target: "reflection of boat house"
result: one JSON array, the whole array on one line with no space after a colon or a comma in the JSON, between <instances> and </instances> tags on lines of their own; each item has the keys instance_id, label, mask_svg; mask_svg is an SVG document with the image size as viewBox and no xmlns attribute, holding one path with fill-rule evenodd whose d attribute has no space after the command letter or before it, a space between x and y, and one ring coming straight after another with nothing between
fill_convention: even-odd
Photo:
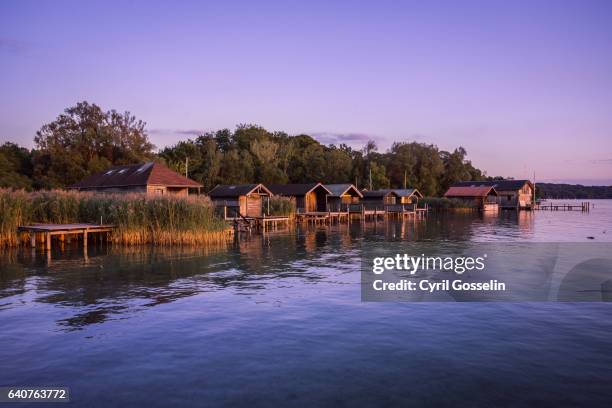
<instances>
[{"instance_id":1,"label":"reflection of boat house","mask_svg":"<svg viewBox=\"0 0 612 408\"><path fill-rule=\"evenodd\" d=\"M460 186L456 187L455 186L449 188L443 197L465 201L466 203L474 206L480 210L487 211L498 211L497 197L498 195L494 188L490 186Z\"/></svg>"},{"instance_id":2,"label":"reflection of boat house","mask_svg":"<svg viewBox=\"0 0 612 408\"><path fill-rule=\"evenodd\" d=\"M327 197L332 193L325 186L320 183L309 183L307 184L274 184L268 185L269 190L275 195L289 197L295 200L297 212L327 212Z\"/></svg>"},{"instance_id":3,"label":"reflection of boat house","mask_svg":"<svg viewBox=\"0 0 612 408\"><path fill-rule=\"evenodd\" d=\"M272 194L269 189L262 184L244 184L240 185L218 185L209 192L209 195L216 207L225 207L225 216L229 217L233 217L241 215L248 217L260 217L264 211L264 206L268 199Z\"/></svg>"},{"instance_id":4,"label":"reflection of boat house","mask_svg":"<svg viewBox=\"0 0 612 408\"><path fill-rule=\"evenodd\" d=\"M328 207L328 211L347 211L350 204L358 204L363 196L361 192L352 184L325 184L325 187L332 193L327 197Z\"/></svg>"},{"instance_id":5,"label":"reflection of boat house","mask_svg":"<svg viewBox=\"0 0 612 408\"><path fill-rule=\"evenodd\" d=\"M489 186L494 188L498 194L497 202L501 208L510 209L519 209L532 208L534 192L534 185L528 180L494 180L492 181L473 181L461 182L453 185L457 187L478 186Z\"/></svg>"},{"instance_id":6,"label":"reflection of boat house","mask_svg":"<svg viewBox=\"0 0 612 408\"><path fill-rule=\"evenodd\" d=\"M116 166L102 172L96 173L69 187L80 191L90 191L110 193L145 193L153 195L188 195L190 189L199 189L202 185L171 170L162 164L154 162L147 162L149 163L139 164Z\"/></svg>"}]
</instances>

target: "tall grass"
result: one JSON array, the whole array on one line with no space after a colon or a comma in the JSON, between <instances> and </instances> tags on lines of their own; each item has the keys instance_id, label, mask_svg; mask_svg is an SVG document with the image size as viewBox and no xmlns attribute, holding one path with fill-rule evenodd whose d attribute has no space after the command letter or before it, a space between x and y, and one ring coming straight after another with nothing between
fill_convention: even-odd
<instances>
[{"instance_id":1,"label":"tall grass","mask_svg":"<svg viewBox=\"0 0 612 408\"><path fill-rule=\"evenodd\" d=\"M419 199L419 206L428 205L430 209L435 210L441 211L448 210L470 210L477 209L475 202L453 198L424 197L426 198Z\"/></svg>"},{"instance_id":2,"label":"tall grass","mask_svg":"<svg viewBox=\"0 0 612 408\"><path fill-rule=\"evenodd\" d=\"M296 212L296 205L295 200L288 197L272 196L269 200L269 215L276 216L293 216Z\"/></svg>"},{"instance_id":3,"label":"tall grass","mask_svg":"<svg viewBox=\"0 0 612 408\"><path fill-rule=\"evenodd\" d=\"M18 226L36 223L96 223L113 224L116 228L112 235L113 242L126 245L149 244L188 244L193 245L224 241L231 237L232 232L224 221L215 214L213 206L208 198L201 196L178 197L174 196L147 196L143 194L100 194L79 192L49 191L30 193L5 189L0 189L0 246L14 246L21 242L16 230Z\"/></svg>"}]
</instances>

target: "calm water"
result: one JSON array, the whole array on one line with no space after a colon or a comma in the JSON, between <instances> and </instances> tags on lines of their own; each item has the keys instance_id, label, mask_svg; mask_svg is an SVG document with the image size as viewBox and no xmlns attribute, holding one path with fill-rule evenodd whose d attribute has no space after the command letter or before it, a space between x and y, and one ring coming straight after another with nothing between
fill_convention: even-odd
<instances>
[{"instance_id":1,"label":"calm water","mask_svg":"<svg viewBox=\"0 0 612 408\"><path fill-rule=\"evenodd\" d=\"M49 265L45 257L27 250L8 252L0 256L0 385L45 385L70 386L73 405L90 407L146 405L155 408L175 405L248 407L311 406L379 407L384 406L610 406L612 399L612 303L364 303L360 301L360 252L364 244L383 246L390 241L435 241L442 247L460 241L612 242L612 201L596 201L592 213L504 213L499 216L447 216L403 223L384 222L304 229L253 237L227 249L90 249L87 261L78 250L55 253Z\"/></svg>"}]
</instances>

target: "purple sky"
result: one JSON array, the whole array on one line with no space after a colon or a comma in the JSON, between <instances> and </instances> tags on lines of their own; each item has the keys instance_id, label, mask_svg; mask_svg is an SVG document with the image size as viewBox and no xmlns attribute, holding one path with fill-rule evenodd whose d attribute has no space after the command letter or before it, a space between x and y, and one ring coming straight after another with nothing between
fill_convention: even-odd
<instances>
[{"instance_id":1,"label":"purple sky","mask_svg":"<svg viewBox=\"0 0 612 408\"><path fill-rule=\"evenodd\" d=\"M531 177L535 170L538 179L584 182L588 184L612 184L612 1L422 1L357 3L301 1L263 2L244 1L186 2L4 1L0 1L0 142L12 141L31 147L34 133L42 124L53 120L63 109L85 99L107 109L128 110L147 123L152 141L161 148L201 131L235 127L238 123L257 123L271 130L312 134L324 143L345 142L358 147L372 137L384 151L392 141L418 141L434 143L444 150L463 145L473 163L491 175Z\"/></svg>"}]
</instances>

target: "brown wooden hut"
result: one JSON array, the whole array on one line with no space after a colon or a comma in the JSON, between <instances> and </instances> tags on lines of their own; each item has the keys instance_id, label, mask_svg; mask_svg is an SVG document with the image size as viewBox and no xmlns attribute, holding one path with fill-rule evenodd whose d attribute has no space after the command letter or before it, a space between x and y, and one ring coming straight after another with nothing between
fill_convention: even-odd
<instances>
[{"instance_id":1,"label":"brown wooden hut","mask_svg":"<svg viewBox=\"0 0 612 408\"><path fill-rule=\"evenodd\" d=\"M199 191L202 185L168 168L162 164L154 162L139 164L116 166L101 172L96 173L67 188L83 191L90 191L110 193L132 193L137 192L155 195L187 195L190 189Z\"/></svg>"},{"instance_id":2,"label":"brown wooden hut","mask_svg":"<svg viewBox=\"0 0 612 408\"><path fill-rule=\"evenodd\" d=\"M497 211L499 207L497 203L498 192L491 186L454 186L449 188L443 197L462 200L473 205L480 210L487 211Z\"/></svg>"},{"instance_id":3,"label":"brown wooden hut","mask_svg":"<svg viewBox=\"0 0 612 408\"><path fill-rule=\"evenodd\" d=\"M325 184L325 187L332 193L327 197L328 211L347 211L350 204L358 204L363 196L361 192L352 184Z\"/></svg>"},{"instance_id":4,"label":"brown wooden hut","mask_svg":"<svg viewBox=\"0 0 612 408\"><path fill-rule=\"evenodd\" d=\"M331 193L322 183L308 183L306 184L274 184L268 185L269 190L275 195L294 198L295 200L297 212L327 212L327 198Z\"/></svg>"},{"instance_id":5,"label":"brown wooden hut","mask_svg":"<svg viewBox=\"0 0 612 408\"><path fill-rule=\"evenodd\" d=\"M497 202L502 209L525 209L533 207L534 187L531 181L523 179L524 180L503 180L481 181L469 181L457 183L453 185L457 187L476 186L490 186L494 188L498 194Z\"/></svg>"},{"instance_id":6,"label":"brown wooden hut","mask_svg":"<svg viewBox=\"0 0 612 408\"><path fill-rule=\"evenodd\" d=\"M362 193L363 197L361 201L363 204L365 209L384 209L384 206L389 205L397 204L400 198L398 194L393 190L388 189L384 190L371 190L373 191L363 190Z\"/></svg>"},{"instance_id":7,"label":"brown wooden hut","mask_svg":"<svg viewBox=\"0 0 612 408\"><path fill-rule=\"evenodd\" d=\"M262 184L243 184L241 185L218 185L209 192L209 196L216 207L224 208L224 215L227 217L235 217L241 215L247 217L260 217L265 211L264 207L267 200L273 193Z\"/></svg>"},{"instance_id":8,"label":"brown wooden hut","mask_svg":"<svg viewBox=\"0 0 612 408\"><path fill-rule=\"evenodd\" d=\"M411 188L413 189L391 189L398 195L399 199L398 204L416 204L420 198L423 198L423 196L417 189Z\"/></svg>"}]
</instances>

